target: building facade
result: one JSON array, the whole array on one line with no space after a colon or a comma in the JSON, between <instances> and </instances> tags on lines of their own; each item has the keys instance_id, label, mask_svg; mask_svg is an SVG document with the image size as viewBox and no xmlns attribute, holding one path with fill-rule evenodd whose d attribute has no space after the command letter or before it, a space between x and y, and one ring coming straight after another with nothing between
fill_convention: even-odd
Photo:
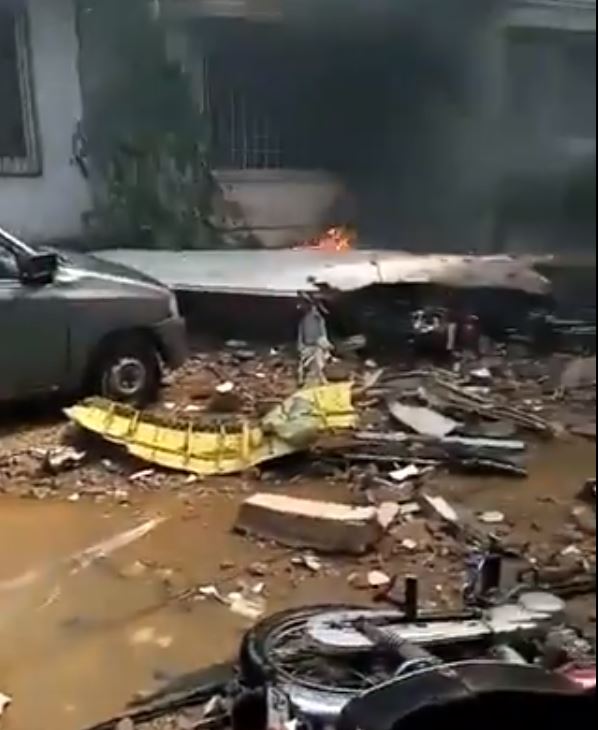
<instances>
[{"instance_id":1,"label":"building facade","mask_svg":"<svg viewBox=\"0 0 598 730\"><path fill-rule=\"evenodd\" d=\"M161 0L160 7L170 29L171 50L193 77L197 104L211 117L215 165L232 212L225 225L254 231L265 245L285 245L344 218L353 201L355 216L372 244L417 248L455 248L491 251L555 250L565 245L586 249L593 246L592 212L587 202L596 153L596 0L514 0L483 3L453 2L391 2L387 0L314 3L289 0ZM422 20L415 8L424 8Z\"/></svg>"},{"instance_id":2,"label":"building facade","mask_svg":"<svg viewBox=\"0 0 598 730\"><path fill-rule=\"evenodd\" d=\"M78 53L74 0L0 0L0 221L2 226L15 232L30 240L70 239L82 235L83 217L89 209L90 201L86 180L76 162L77 131L82 118L82 105L77 65Z\"/></svg>"},{"instance_id":3,"label":"building facade","mask_svg":"<svg viewBox=\"0 0 598 730\"><path fill-rule=\"evenodd\" d=\"M420 250L537 251L595 247L595 205L589 201L595 191L596 121L596 0L363 0L147 0L148 12L166 27L166 54L189 78L195 109L209 127L209 162L219 184L220 200L214 211L215 224L225 237L271 247L293 245L334 224L356 224L364 244ZM109 86L118 81L119 58L102 39L84 0L0 0L0 223L33 241L80 237L92 205L81 129L111 121L95 110L98 89L110 99ZM96 33L80 32L86 20Z\"/></svg>"}]
</instances>

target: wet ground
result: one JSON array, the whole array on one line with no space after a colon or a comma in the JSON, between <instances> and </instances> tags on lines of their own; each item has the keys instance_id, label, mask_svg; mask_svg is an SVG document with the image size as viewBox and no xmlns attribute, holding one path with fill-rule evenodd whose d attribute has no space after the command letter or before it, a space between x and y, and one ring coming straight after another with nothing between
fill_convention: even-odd
<instances>
[{"instance_id":1,"label":"wet ground","mask_svg":"<svg viewBox=\"0 0 598 730\"><path fill-rule=\"evenodd\" d=\"M331 479L255 475L193 482L184 475L155 473L135 483L129 477L145 465L132 463L111 449L95 449L90 463L54 478L40 473L40 452L60 443L64 426L56 409L42 409L41 414L0 418L0 691L13 697L13 705L0 721L1 730L78 730L118 713L136 693L156 689L163 680L233 656L249 623L214 599L197 596L197 586L215 585L223 593L261 584L268 613L293 605L327 602L368 603L374 596L370 591L355 589L369 570L381 568L390 575L419 574L423 580L422 593L427 604L450 605L458 601L464 576L463 560L427 532L424 519L409 526L418 548L412 552L396 549L402 535L389 537L376 553L362 559L322 558L322 569L315 573L293 562L298 553L238 536L232 531L239 504L249 493L284 489L285 493L343 501L355 500L344 475ZM429 488L474 511L501 510L508 520L500 529L530 556L548 562L574 541L585 558L595 561L594 537L575 535L570 516L583 482L595 476L595 444L570 436L547 443L532 441L529 480L440 476ZM87 565L71 559L83 550L159 516L165 521L143 538ZM254 367L237 375L259 401L267 400L272 378ZM211 381L172 395L178 404L198 404L199 386L210 392L234 370L215 371ZM582 601L576 606L579 619L589 626L595 619L595 601ZM276 364L277 390L286 393L293 374Z\"/></svg>"},{"instance_id":2,"label":"wet ground","mask_svg":"<svg viewBox=\"0 0 598 730\"><path fill-rule=\"evenodd\" d=\"M256 583L244 569L254 561L272 562L270 575L264 577L268 606L271 610L293 603L351 599L351 592L343 578L310 579L296 586L299 579L284 569L289 565L288 552L254 545L229 533L236 514L237 495L223 496L215 491L205 498L190 498L184 505L176 496L141 498L128 507L0 499L0 686L15 702L2 726L12 730L77 730L118 710L138 691L157 687L155 681L232 656L248 623L215 601L183 602L176 599L189 585L217 583L222 591L236 589L239 578ZM150 535L110 557L72 576L64 558L102 539L126 530L158 514L168 519Z\"/></svg>"},{"instance_id":3,"label":"wet ground","mask_svg":"<svg viewBox=\"0 0 598 730\"><path fill-rule=\"evenodd\" d=\"M257 545L231 533L238 505L248 487L238 480L223 479L202 485L201 493L181 496L166 492L132 495L129 503L71 503L55 499L41 501L0 497L0 688L15 700L1 727L11 730L80 730L86 725L115 713L137 692L156 687L156 681L231 656L248 622L213 600L184 602L177 599L189 585L215 583L224 591L234 589L240 580L255 583L246 570L255 561L270 563L264 578L268 611L303 602L366 601L369 594L352 590L346 581L349 573L364 567L346 560L327 564L324 575L313 575L290 566L290 553L281 549ZM555 534L566 522L580 484L595 471L595 446L579 440L538 447L531 479L524 481L447 479L445 493L478 509L502 509L514 525L513 531L540 546L554 542ZM126 530L157 514L167 518L154 532L108 558L74 574L64 559L96 542ZM389 572L401 573L407 561L394 556L380 561ZM435 579L426 588L429 597L436 589ZM416 557L408 562L411 571L423 557ZM335 488L322 485L319 492Z\"/></svg>"}]
</instances>

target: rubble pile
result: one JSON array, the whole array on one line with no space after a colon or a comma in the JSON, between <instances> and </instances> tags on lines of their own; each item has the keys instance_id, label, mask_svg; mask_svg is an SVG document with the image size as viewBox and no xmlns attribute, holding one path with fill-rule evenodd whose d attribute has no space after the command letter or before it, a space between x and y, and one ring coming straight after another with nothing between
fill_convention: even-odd
<instances>
[{"instance_id":1,"label":"rubble pile","mask_svg":"<svg viewBox=\"0 0 598 730\"><path fill-rule=\"evenodd\" d=\"M151 411L160 414L185 414L192 417L202 413L242 413L249 416L262 415L297 390L297 362L292 348L284 347L252 348L247 342L231 340L222 348L196 352L184 366L170 377L162 399Z\"/></svg>"},{"instance_id":2,"label":"rubble pile","mask_svg":"<svg viewBox=\"0 0 598 730\"><path fill-rule=\"evenodd\" d=\"M251 425L289 448L269 453L256 465L223 469L222 453L212 448L213 469L197 468L189 458L169 470L156 456L156 449L123 450L125 439L104 439L44 425L43 438L23 443L15 434L0 457L0 491L13 495L74 502L88 500L135 507L149 491L174 493L188 501L188 512L200 515L211 499L226 493L237 517L213 527L260 551L261 558L223 562L211 579L182 585L168 593L167 602L191 610L203 604L221 608L249 626L272 611L275 591L289 592L319 580L318 595L328 602L327 584L342 585L355 604L374 599L404 609L409 602L403 586L406 578L419 578L420 601L428 609L452 611L475 596L484 577L480 566L496 555L504 561L500 590L507 593L514 584L550 591L569 601L582 601L578 624L591 635L595 633L595 473L588 473L578 485L578 494L552 493L538 485L534 473L544 454L563 448L591 448L595 436L596 360L555 355L539 360L500 349L484 354L456 355L441 366L427 359L407 370L398 358L366 360L349 347L336 346L336 357L315 373L329 382L301 390L296 352L290 349L251 349L246 343L230 342L224 349L199 353L167 383L161 402L133 421L182 426L188 457L192 435L207 428L218 442L228 433L243 434ZM139 730L210 726L203 704L185 703L185 708L144 724L123 716L115 727ZM329 407L319 399L327 391L352 395L342 407ZM304 410L306 393L312 393L313 412ZM239 450L249 454L250 448L241 437ZM137 568L122 579L134 580Z\"/></svg>"},{"instance_id":3,"label":"rubble pile","mask_svg":"<svg viewBox=\"0 0 598 730\"><path fill-rule=\"evenodd\" d=\"M344 444L343 457L350 462L378 464L382 467L398 463L420 466L445 466L452 470L523 477L527 475L524 455L533 444L532 439L562 438L568 431L590 437L595 421L595 380L568 388L549 375L554 362L534 363L494 358L492 367L476 362L474 367L459 364L453 371L434 369L403 373L383 372L374 386L368 389L368 412L365 417L368 427L357 433L351 446ZM535 379L520 377L526 366L539 373ZM567 373L581 361L575 360L564 368L563 382L567 382Z\"/></svg>"},{"instance_id":4,"label":"rubble pile","mask_svg":"<svg viewBox=\"0 0 598 730\"><path fill-rule=\"evenodd\" d=\"M272 452L260 472L253 473L257 494L240 503L236 529L251 538L299 550L290 565L293 572L309 563L308 571L322 575L338 571L334 564L301 550L331 555L367 555L346 573L347 584L356 591L391 591L400 565L400 574L426 572L437 581L428 591L440 605L450 605L462 593L467 581L467 564L473 554L494 549L518 562L518 574L532 573L544 585L575 592L595 583L595 511L587 504L564 504L561 528L548 539L537 522L520 522L516 515L494 508L474 510L465 502L444 497L447 474L525 479L529 472L529 462L546 443L578 438L579 425L595 418L595 361L554 356L543 360L513 358L501 350L491 355L456 359L450 370L425 363L417 370L406 371L390 363L363 362L353 357L327 365L327 372L350 378L358 426L351 419L340 429L331 424L303 431L304 412L295 421L289 404L305 390L286 399L281 409L289 419L277 430L277 438L293 446L288 451L297 455L293 464L275 459L287 451ZM170 385L163 402L154 412L198 426L208 416L236 425L252 418L296 389L296 361L292 353L249 351L243 343L231 343L222 353L198 356ZM265 479L278 490L290 482L299 489L304 481L318 486L317 500L262 490ZM129 485L153 479L161 470L144 470L140 463L135 474L128 475ZM201 599L223 597L216 584L190 592ZM340 496L338 504L327 496L332 485ZM212 473L222 472L223 455L219 455ZM181 468L192 473L198 469L189 460ZM259 577L277 577L274 567ZM155 451L142 451L150 462Z\"/></svg>"}]
</instances>

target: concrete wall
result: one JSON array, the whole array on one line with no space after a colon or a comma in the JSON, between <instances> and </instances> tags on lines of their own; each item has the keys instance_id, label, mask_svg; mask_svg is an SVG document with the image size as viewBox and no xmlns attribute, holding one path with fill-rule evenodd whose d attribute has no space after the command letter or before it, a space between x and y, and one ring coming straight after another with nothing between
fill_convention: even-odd
<instances>
[{"instance_id":1,"label":"concrete wall","mask_svg":"<svg viewBox=\"0 0 598 730\"><path fill-rule=\"evenodd\" d=\"M341 199L344 191L341 183L331 175L324 172L284 170L233 170L216 172L216 176L220 184L224 200L221 219L218 224L239 239L249 235L268 248L288 247L310 238L333 222L326 216Z\"/></svg>"},{"instance_id":2,"label":"concrete wall","mask_svg":"<svg viewBox=\"0 0 598 730\"><path fill-rule=\"evenodd\" d=\"M511 8L506 22L511 26L544 28L551 29L573 31L596 31L596 0L512 0Z\"/></svg>"},{"instance_id":3,"label":"concrete wall","mask_svg":"<svg viewBox=\"0 0 598 730\"><path fill-rule=\"evenodd\" d=\"M77 166L72 163L72 140L77 122L81 119L82 107L77 66L78 50L75 21L74 0L26 0L29 12L33 86L41 151L42 173L39 177L0 177L0 224L29 240L39 240L76 237L82 230L82 214L89 210L90 201L87 185Z\"/></svg>"},{"instance_id":4,"label":"concrete wall","mask_svg":"<svg viewBox=\"0 0 598 730\"><path fill-rule=\"evenodd\" d=\"M352 188L358 207L368 195L375 204L367 217L381 222L381 232L371 231L371 241L408 248L489 252L496 250L531 251L556 251L564 247L585 248L593 244L585 221L554 221L566 206L567 183L545 191L546 178L565 179L595 157L595 140L551 136L544 145L510 122L508 111L510 61L506 30L516 27L595 32L595 0L511 0L510 6L501 4L478 20L455 27L448 42L444 24L433 26L426 42L429 48L444 48L453 77L462 79L460 95L467 98L467 114L455 105L443 104L443 80L436 83L420 70L422 94L406 95L404 78L397 72L396 102L379 112L384 119L396 112L396 122L389 124L397 141L385 147L388 157L365 169L371 176L371 186L361 171L361 180L346 180L346 184L361 183L361 189ZM327 223L326 214L343 194L343 183L323 172L233 170L218 174L224 194L223 226L241 233L248 230L267 246L287 246L307 237ZM163 0L165 10L176 7L177 30L184 38L178 46L178 56L194 79L200 108L204 84L202 55L197 33L202 24L189 20L204 15L236 16L246 0ZM501 198L515 183L534 208L525 212L533 224L516 225ZM377 134L359 135L359 139L381 141ZM507 217L508 230L501 230ZM380 144L371 155L380 154ZM414 77L409 67L407 77Z\"/></svg>"}]
</instances>

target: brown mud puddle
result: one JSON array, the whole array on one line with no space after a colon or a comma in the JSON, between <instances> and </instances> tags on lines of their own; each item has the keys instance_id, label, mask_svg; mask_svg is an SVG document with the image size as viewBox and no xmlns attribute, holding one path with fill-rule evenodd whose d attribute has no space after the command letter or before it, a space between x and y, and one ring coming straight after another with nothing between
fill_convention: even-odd
<instances>
[{"instance_id":1,"label":"brown mud puddle","mask_svg":"<svg viewBox=\"0 0 598 730\"><path fill-rule=\"evenodd\" d=\"M222 480L206 486L206 494L180 498L175 494L137 495L128 506L47 500L39 502L0 496L0 691L13 697L14 703L0 722L3 730L77 730L118 712L137 691L155 688L157 677L167 677L232 657L248 624L221 604L208 600L189 604L172 599L191 585L216 583L225 590L236 589L239 578L248 579L246 567L256 561L274 561L271 574L266 575L268 611L306 602L365 601L369 594L352 592L345 577L356 566L340 561L327 574L297 577L289 567L289 551L258 545L231 533L238 504L244 496L238 480ZM447 480L442 492L476 510L499 509L514 523L514 530L534 541L550 541L567 520L576 495L585 479L595 475L595 446L581 441L536 446L532 476L525 481L478 478ZM144 538L74 572L69 556L159 515L167 520ZM323 483L315 490L309 488L305 493L339 497L338 490ZM400 562L386 567L400 574ZM369 558L356 568L367 569Z\"/></svg>"}]
</instances>

